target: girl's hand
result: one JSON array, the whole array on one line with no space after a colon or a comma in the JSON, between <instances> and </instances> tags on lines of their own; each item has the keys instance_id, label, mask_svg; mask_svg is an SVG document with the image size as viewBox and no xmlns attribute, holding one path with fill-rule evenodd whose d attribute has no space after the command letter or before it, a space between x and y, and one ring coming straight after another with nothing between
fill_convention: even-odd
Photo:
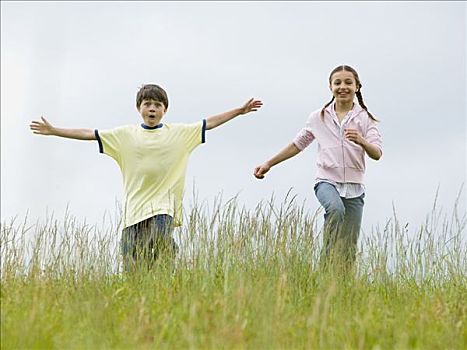
<instances>
[{"instance_id":1,"label":"girl's hand","mask_svg":"<svg viewBox=\"0 0 467 350\"><path fill-rule=\"evenodd\" d=\"M49 135L55 135L54 128L45 118L41 116L41 121L32 121L30 125L30 129L32 130L34 134Z\"/></svg>"},{"instance_id":2,"label":"girl's hand","mask_svg":"<svg viewBox=\"0 0 467 350\"><path fill-rule=\"evenodd\" d=\"M346 129L344 130L345 134L344 135L346 139L355 143L361 146L365 143L365 140L359 133L356 129Z\"/></svg>"},{"instance_id":3,"label":"girl's hand","mask_svg":"<svg viewBox=\"0 0 467 350\"><path fill-rule=\"evenodd\" d=\"M254 172L254 176L258 179L263 179L265 174L269 171L271 167L269 164L265 163L261 165L256 167Z\"/></svg>"},{"instance_id":4,"label":"girl's hand","mask_svg":"<svg viewBox=\"0 0 467 350\"><path fill-rule=\"evenodd\" d=\"M240 114L245 114L253 111L257 111L262 105L263 104L262 101L258 100L254 100L254 98L251 98L250 100L245 103L241 108L240 106Z\"/></svg>"}]
</instances>

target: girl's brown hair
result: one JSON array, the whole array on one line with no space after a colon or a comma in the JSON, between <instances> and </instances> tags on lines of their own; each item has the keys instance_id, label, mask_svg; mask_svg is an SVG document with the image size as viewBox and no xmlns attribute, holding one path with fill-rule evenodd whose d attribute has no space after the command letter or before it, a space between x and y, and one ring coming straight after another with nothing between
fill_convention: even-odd
<instances>
[{"instance_id":1,"label":"girl's brown hair","mask_svg":"<svg viewBox=\"0 0 467 350\"><path fill-rule=\"evenodd\" d=\"M356 93L357 99L359 104L367 113L372 120L377 121L378 121L368 110L363 100L363 97L361 91L362 84L361 83L358 74L355 69L347 65L342 65L337 67L330 73L329 80L329 84L331 84L331 80L333 75L337 72L342 71L347 71L352 73L355 79L358 91ZM321 119L324 119L324 112L325 108L331 104L334 100L334 95L331 100L321 109L321 114L320 112Z\"/></svg>"}]
</instances>

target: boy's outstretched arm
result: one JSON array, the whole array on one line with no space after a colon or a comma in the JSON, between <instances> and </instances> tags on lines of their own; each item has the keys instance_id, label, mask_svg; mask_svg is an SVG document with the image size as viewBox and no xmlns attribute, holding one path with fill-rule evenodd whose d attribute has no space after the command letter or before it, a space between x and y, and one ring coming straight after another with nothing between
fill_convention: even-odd
<instances>
[{"instance_id":1,"label":"boy's outstretched arm","mask_svg":"<svg viewBox=\"0 0 467 350\"><path fill-rule=\"evenodd\" d=\"M248 113L253 111L257 111L262 105L262 102L259 100L255 100L252 98L242 106L238 108L223 113L218 115L212 116L207 118L206 123L206 129L209 130L215 128L236 117L240 115Z\"/></svg>"},{"instance_id":2,"label":"boy's outstretched arm","mask_svg":"<svg viewBox=\"0 0 467 350\"><path fill-rule=\"evenodd\" d=\"M265 175L273 166L278 164L300 153L300 149L293 143L290 143L274 156L272 158L261 165L257 166L254 171L254 176L259 179L263 179Z\"/></svg>"},{"instance_id":3,"label":"boy's outstretched arm","mask_svg":"<svg viewBox=\"0 0 467 350\"><path fill-rule=\"evenodd\" d=\"M68 138L80 140L96 140L96 137L94 131L90 129L71 129L57 128L51 125L45 118L41 117L41 121L31 121L30 128L34 134L46 135L50 135Z\"/></svg>"}]
</instances>

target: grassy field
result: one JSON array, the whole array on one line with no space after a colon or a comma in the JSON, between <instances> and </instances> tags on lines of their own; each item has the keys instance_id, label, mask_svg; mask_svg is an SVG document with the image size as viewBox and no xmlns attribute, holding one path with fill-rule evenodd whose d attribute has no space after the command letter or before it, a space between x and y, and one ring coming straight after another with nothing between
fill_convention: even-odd
<instances>
[{"instance_id":1,"label":"grassy field","mask_svg":"<svg viewBox=\"0 0 467 350\"><path fill-rule=\"evenodd\" d=\"M466 322L466 215L455 210L448 218L435 208L415 232L408 232L406 225L398 222L396 215L361 241L356 273L320 272L317 265L321 241L317 218L322 212L308 213L290 198L276 209L269 203L260 203L255 210L240 209L235 199L226 202L216 201L211 207L200 205L187 209L184 228L176 232L180 247L175 269L171 270L161 264L150 271L140 271L130 276L121 274L116 228L106 229L81 223L69 214L61 221L49 216L44 223L29 224L27 219L1 223L1 349L465 349L467 345Z\"/></svg>"}]
</instances>

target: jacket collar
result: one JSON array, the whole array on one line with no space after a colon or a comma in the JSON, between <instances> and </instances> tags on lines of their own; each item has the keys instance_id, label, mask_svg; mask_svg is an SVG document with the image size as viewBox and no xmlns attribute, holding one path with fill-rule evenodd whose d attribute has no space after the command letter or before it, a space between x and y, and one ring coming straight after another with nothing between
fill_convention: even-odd
<instances>
[{"instance_id":1,"label":"jacket collar","mask_svg":"<svg viewBox=\"0 0 467 350\"><path fill-rule=\"evenodd\" d=\"M354 102L354 104L352 109L350 112L351 114L349 120L352 119L363 111L365 110L359 105L360 104ZM333 117L336 116L335 107L336 102L334 100L330 105L325 108L325 111L330 115Z\"/></svg>"}]
</instances>

